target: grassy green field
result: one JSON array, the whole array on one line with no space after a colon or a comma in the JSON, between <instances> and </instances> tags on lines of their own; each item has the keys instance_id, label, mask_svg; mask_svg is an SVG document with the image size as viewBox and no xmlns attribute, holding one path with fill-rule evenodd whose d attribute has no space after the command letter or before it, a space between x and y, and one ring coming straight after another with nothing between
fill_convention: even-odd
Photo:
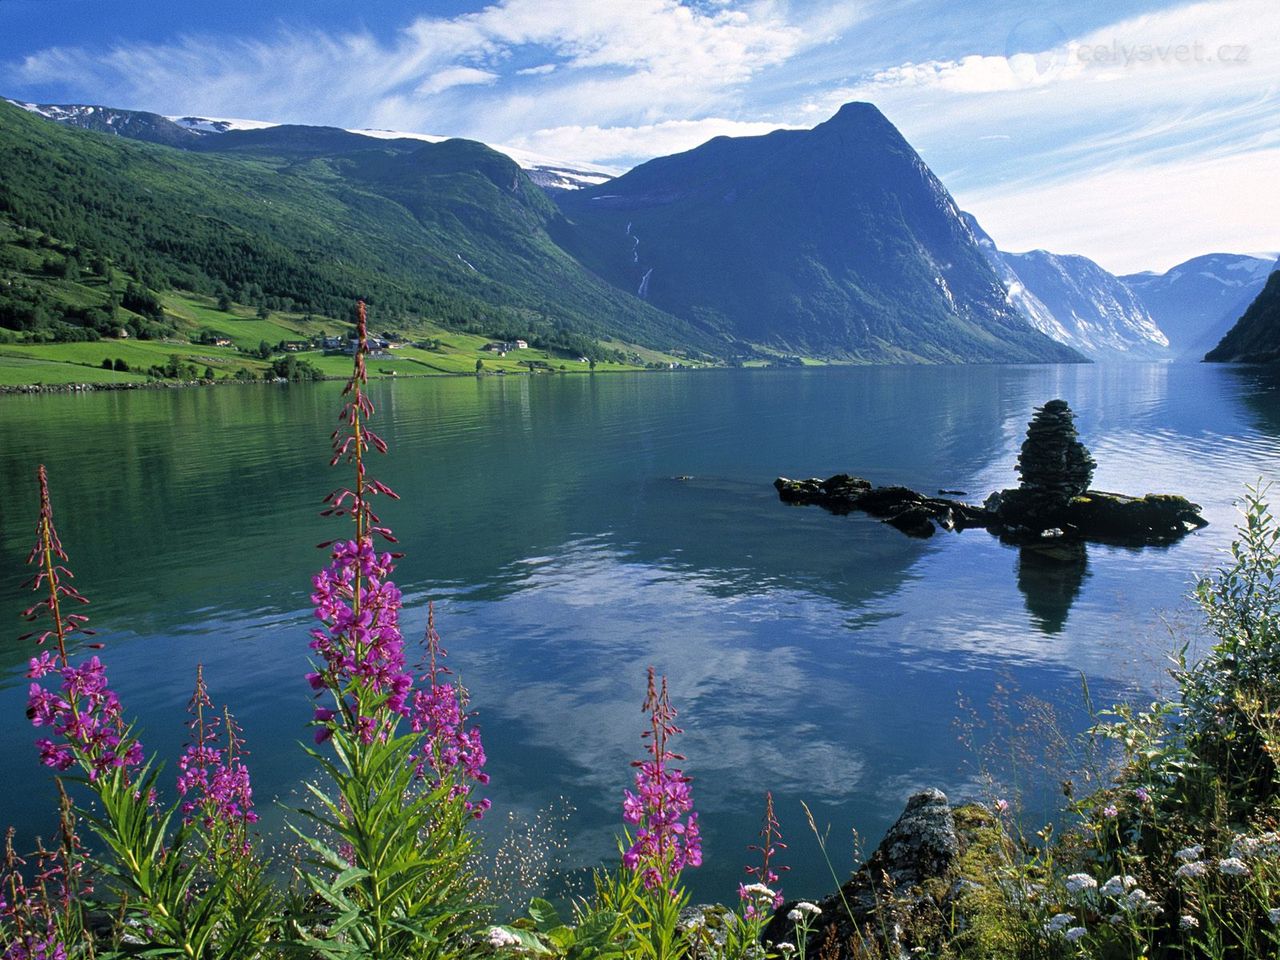
<instances>
[{"instance_id":1,"label":"grassy green field","mask_svg":"<svg viewBox=\"0 0 1280 960\"><path fill-rule=\"evenodd\" d=\"M236 346L254 351L263 340L273 346L282 341L307 339L324 334L332 336L342 334L352 329L350 324L324 317L307 320L303 315L277 312L264 319L258 318L252 308L233 304L229 312L218 310L214 299L192 294L172 292L161 297L167 313L179 320L190 333L206 329L231 339Z\"/></svg>"},{"instance_id":2,"label":"grassy green field","mask_svg":"<svg viewBox=\"0 0 1280 960\"><path fill-rule=\"evenodd\" d=\"M0 352L0 386L24 386L38 384L103 383L118 383L135 382L146 379L139 375L71 364L54 360L38 359L9 355Z\"/></svg>"},{"instance_id":3,"label":"grassy green field","mask_svg":"<svg viewBox=\"0 0 1280 960\"><path fill-rule=\"evenodd\" d=\"M166 365L173 356L200 369L211 368L216 378L228 377L245 367L261 377L270 365L255 354L260 344L346 334L352 325L332 318L275 312L263 320L249 307L233 303L228 311L219 310L214 299L184 292L168 292L162 298L166 313L176 321L180 334L193 338L202 331L212 331L233 341L233 346L209 346L177 339L159 340L106 339L89 342L55 343L0 343L0 385L137 382L146 379L149 367ZM434 345L397 347L387 356L368 358L369 376L472 375L479 359L484 373L526 374L534 364L536 372L585 373L591 368L575 357L533 348L510 351L505 357L484 350L488 337L422 325L404 334L415 343ZM340 378L350 375L351 359L346 355L310 350L294 354L329 377ZM668 362L676 358L650 351L631 351L641 356L642 364L597 363L597 372L637 370L645 363ZM125 361L130 369L126 373L101 368L104 359Z\"/></svg>"}]
</instances>

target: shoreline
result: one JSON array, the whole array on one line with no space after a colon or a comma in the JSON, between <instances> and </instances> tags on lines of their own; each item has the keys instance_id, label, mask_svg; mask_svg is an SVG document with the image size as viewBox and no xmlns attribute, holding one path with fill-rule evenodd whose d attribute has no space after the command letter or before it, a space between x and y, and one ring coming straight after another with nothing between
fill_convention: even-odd
<instances>
[{"instance_id":1,"label":"shoreline","mask_svg":"<svg viewBox=\"0 0 1280 960\"><path fill-rule=\"evenodd\" d=\"M345 377L325 376L309 380L290 381L282 378L245 380L231 378L212 380L157 380L122 382L85 382L53 384L0 385L0 396L110 392L141 390L185 389L208 387L264 385L279 386L308 383L345 382ZM506 373L451 373L447 372L402 374L391 376L369 375L371 381L393 381L415 379L455 378L494 379L552 376L608 375L630 373L664 373L685 372L693 368L678 370L651 370L640 367L626 370L557 370L546 373L532 373L523 371Z\"/></svg>"}]
</instances>

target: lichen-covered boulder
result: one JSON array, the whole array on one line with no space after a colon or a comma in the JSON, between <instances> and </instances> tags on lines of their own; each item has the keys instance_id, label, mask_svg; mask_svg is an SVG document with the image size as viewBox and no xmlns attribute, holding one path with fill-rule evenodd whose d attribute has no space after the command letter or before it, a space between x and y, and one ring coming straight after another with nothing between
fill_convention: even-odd
<instances>
[{"instance_id":1,"label":"lichen-covered boulder","mask_svg":"<svg viewBox=\"0 0 1280 960\"><path fill-rule=\"evenodd\" d=\"M815 902L821 911L812 923L806 954L850 960L871 956L910 956L913 948L931 946L954 919L953 901L962 886L959 866L971 840L958 834L955 815L942 791L931 789L914 794L872 855L836 893ZM782 906L763 933L765 943L794 942L795 926L788 916L796 900Z\"/></svg>"}]
</instances>

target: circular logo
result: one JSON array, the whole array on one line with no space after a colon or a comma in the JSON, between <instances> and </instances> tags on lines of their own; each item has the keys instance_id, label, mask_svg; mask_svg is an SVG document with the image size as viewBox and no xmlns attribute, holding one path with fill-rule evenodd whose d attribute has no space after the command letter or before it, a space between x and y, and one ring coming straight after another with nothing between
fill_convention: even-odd
<instances>
[{"instance_id":1,"label":"circular logo","mask_svg":"<svg viewBox=\"0 0 1280 960\"><path fill-rule=\"evenodd\" d=\"M1018 22L1009 33L1005 46L1005 56L1016 78L1024 84L1036 84L1050 79L1064 69L1068 55L1068 38L1064 30L1054 21L1044 18L1030 18Z\"/></svg>"}]
</instances>

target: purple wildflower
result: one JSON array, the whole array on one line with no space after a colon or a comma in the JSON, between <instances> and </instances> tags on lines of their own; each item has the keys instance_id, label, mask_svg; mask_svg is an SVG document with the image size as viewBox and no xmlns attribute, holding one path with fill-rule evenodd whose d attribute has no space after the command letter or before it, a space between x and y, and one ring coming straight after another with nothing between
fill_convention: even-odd
<instances>
[{"instance_id":1,"label":"purple wildflower","mask_svg":"<svg viewBox=\"0 0 1280 960\"><path fill-rule=\"evenodd\" d=\"M237 853L249 853L247 827L258 821L258 815L252 810L252 790L249 772L242 760L244 749L239 729L227 710L220 719L215 712L212 719L206 719L206 711L213 712L213 705L203 678L203 666L198 664L196 683L188 708L192 718L188 722L191 738L178 762L177 788L183 799L181 810L185 822L189 824L199 819L208 830L220 824L232 831L231 849Z\"/></svg>"},{"instance_id":2,"label":"purple wildflower","mask_svg":"<svg viewBox=\"0 0 1280 960\"><path fill-rule=\"evenodd\" d=\"M35 681L29 687L27 716L35 726L48 729L60 739L42 738L36 741L43 764L60 771L79 764L93 782L110 769L134 767L142 762L142 745L126 734L118 696L109 688L104 666L95 655L79 666L70 665L66 640L73 632L90 633L84 626L87 616L63 613L62 603L67 600L87 605L88 600L66 582L73 576L65 564L68 560L55 527L45 467L39 466L40 505L37 540L28 557L28 563L37 565L37 573L25 584L34 590L47 590L47 596L23 612L30 623L47 614L52 625L35 639L40 646L53 636L57 651L45 650L29 661L28 677L37 682L54 673L61 675L60 694Z\"/></svg>"},{"instance_id":3,"label":"purple wildflower","mask_svg":"<svg viewBox=\"0 0 1280 960\"><path fill-rule=\"evenodd\" d=\"M357 308L358 345L352 374L342 394L349 397L339 416L343 426L334 432L332 466L344 460L355 467L355 489L336 489L325 498L324 516L351 516L355 525L355 539L332 543L331 563L313 579L315 615L326 627L313 629L311 646L324 660L324 669L306 675L313 690L330 690L337 701L337 711L318 706L314 718L317 744L331 738L335 724L342 724L366 744L390 734L399 717L408 717L414 678L406 666L398 620L402 594L389 577L394 567L394 555L375 551L372 533L394 543L390 530L380 526L369 499L379 493L397 498L393 490L366 476L365 455L370 447L386 453L387 444L368 428L366 421L375 411L364 389L368 381L363 357L367 349L367 325L364 301Z\"/></svg>"},{"instance_id":4,"label":"purple wildflower","mask_svg":"<svg viewBox=\"0 0 1280 960\"><path fill-rule=\"evenodd\" d=\"M376 553L370 538L333 544L333 562L313 579L315 615L326 627L313 629L311 646L324 660L324 670L307 676L313 689L330 688L342 705L343 722L350 721L365 744L388 731L389 717L408 717L413 678L405 664L404 645L398 622L401 599L400 590L387 578L394 568L392 555ZM327 739L338 716L326 708L316 708L317 743Z\"/></svg>"},{"instance_id":5,"label":"purple wildflower","mask_svg":"<svg viewBox=\"0 0 1280 960\"><path fill-rule=\"evenodd\" d=\"M3 945L2 960L67 960L66 948L58 932L56 912L70 910L73 898L72 885L78 885L80 868L76 855L79 840L67 831L71 818L69 800L62 791L61 824L64 833L61 853L48 850L41 843L36 852L36 866L32 877L33 885L29 888L23 872L27 862L17 855L13 847L14 828L7 831L4 848L3 871L0 875L0 925L10 933L10 940ZM90 893L90 889L86 887L79 892Z\"/></svg>"},{"instance_id":6,"label":"purple wildflower","mask_svg":"<svg viewBox=\"0 0 1280 960\"><path fill-rule=\"evenodd\" d=\"M650 728L641 735L650 741L645 747L652 759L633 762L637 792L624 791L623 819L637 827L635 839L623 856L623 864L628 869L640 872L647 890L663 887L674 892L676 879L683 868L700 866L702 858L701 841L697 817L693 811L689 777L668 764L685 758L667 749L669 737L682 732L674 723L677 713L669 701L666 678L662 679L660 690L656 683L654 669L649 667L647 694L643 709L650 715Z\"/></svg>"},{"instance_id":7,"label":"purple wildflower","mask_svg":"<svg viewBox=\"0 0 1280 960\"><path fill-rule=\"evenodd\" d=\"M444 682L441 678L449 672L440 662L446 654L434 626L434 603L429 603L426 639L429 658L428 673L422 678L428 686L414 691L410 716L412 731L426 733L418 759L418 773L425 777L429 768L433 788L440 786L448 777L455 779L449 795L455 798L469 795L472 783L486 786L490 778L483 770L486 759L479 728L466 728L468 695L460 683ZM483 798L476 801L464 800L464 808L479 820L490 807L490 800Z\"/></svg>"}]
</instances>

